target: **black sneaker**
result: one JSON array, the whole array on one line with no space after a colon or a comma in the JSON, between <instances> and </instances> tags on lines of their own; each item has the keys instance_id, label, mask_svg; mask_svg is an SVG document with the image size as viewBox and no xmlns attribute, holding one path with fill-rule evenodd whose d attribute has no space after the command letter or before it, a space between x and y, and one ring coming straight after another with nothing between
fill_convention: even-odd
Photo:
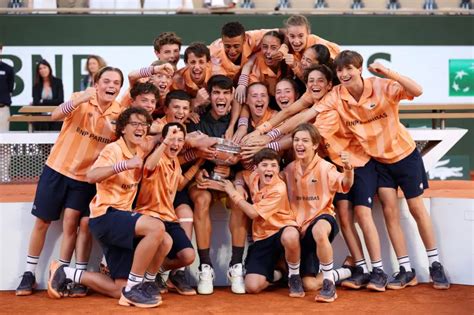
<instances>
[{"instance_id":1,"label":"black sneaker","mask_svg":"<svg viewBox=\"0 0 474 315\"><path fill-rule=\"evenodd\" d=\"M53 260L50 265L49 271L48 288L48 294L51 298L55 299L59 299L69 294L69 284L73 282L72 279L68 279L64 271L65 265L61 264L59 261Z\"/></svg>"},{"instance_id":2,"label":"black sneaker","mask_svg":"<svg viewBox=\"0 0 474 315\"><path fill-rule=\"evenodd\" d=\"M70 288L68 292L68 297L84 297L86 296L88 292L88 288L87 287L83 285L78 283L74 283Z\"/></svg>"},{"instance_id":3,"label":"black sneaker","mask_svg":"<svg viewBox=\"0 0 474 315\"><path fill-rule=\"evenodd\" d=\"M196 291L188 282L185 275L185 271L181 270L177 270L175 271L171 271L167 280L166 284L169 289L177 291L179 294L187 296L196 295L197 293Z\"/></svg>"},{"instance_id":4,"label":"black sneaker","mask_svg":"<svg viewBox=\"0 0 474 315\"><path fill-rule=\"evenodd\" d=\"M162 302L161 297L159 298L155 296L151 296L143 287L142 282L132 287L129 291L125 291L125 288L123 288L119 302L119 305L126 306L135 306L141 308L150 308L159 306Z\"/></svg>"},{"instance_id":5,"label":"black sneaker","mask_svg":"<svg viewBox=\"0 0 474 315\"><path fill-rule=\"evenodd\" d=\"M164 294L168 292L167 284L165 282L163 278L162 274L158 273L156 277L155 281L159 289L159 293L162 294Z\"/></svg>"},{"instance_id":6,"label":"black sneaker","mask_svg":"<svg viewBox=\"0 0 474 315\"><path fill-rule=\"evenodd\" d=\"M354 289L359 289L365 287L366 287L369 282L370 278L370 274L368 273L364 273L364 271L362 267L358 266L350 270L352 271L352 275L350 278L346 279L341 282L341 286L344 287Z\"/></svg>"},{"instance_id":7,"label":"black sneaker","mask_svg":"<svg viewBox=\"0 0 474 315\"><path fill-rule=\"evenodd\" d=\"M19 285L16 290L16 295L19 296L24 296L31 295L36 287L37 286L35 278L35 276L32 272L28 271L22 275L22 279Z\"/></svg>"},{"instance_id":8,"label":"black sneaker","mask_svg":"<svg viewBox=\"0 0 474 315\"><path fill-rule=\"evenodd\" d=\"M433 287L436 289L448 289L450 288L450 284L446 276L443 266L438 262L434 262L431 267L429 267L430 276L432 281L433 281Z\"/></svg>"},{"instance_id":9,"label":"black sneaker","mask_svg":"<svg viewBox=\"0 0 474 315\"><path fill-rule=\"evenodd\" d=\"M303 297L305 296L305 292L303 288L302 280L300 276L301 275L291 275L289 278L288 282L289 290L289 296L292 297Z\"/></svg>"},{"instance_id":10,"label":"black sneaker","mask_svg":"<svg viewBox=\"0 0 474 315\"><path fill-rule=\"evenodd\" d=\"M337 297L336 288L334 283L328 279L324 279L322 288L319 293L316 297L315 300L319 302L324 302L329 303L334 301Z\"/></svg>"},{"instance_id":11,"label":"black sneaker","mask_svg":"<svg viewBox=\"0 0 474 315\"><path fill-rule=\"evenodd\" d=\"M400 265L400 270L388 284L386 288L395 290L402 289L408 286L416 286L418 283L416 278L416 274L415 269L412 268L412 271L406 271L404 267Z\"/></svg>"},{"instance_id":12,"label":"black sneaker","mask_svg":"<svg viewBox=\"0 0 474 315\"><path fill-rule=\"evenodd\" d=\"M147 292L147 293L153 297L156 297L157 299L161 299L160 289L157 283L156 282L152 282L146 281L142 283L142 289Z\"/></svg>"},{"instance_id":13,"label":"black sneaker","mask_svg":"<svg viewBox=\"0 0 474 315\"><path fill-rule=\"evenodd\" d=\"M370 275L370 280L368 286L367 284L367 289L380 292L384 292L388 282L388 277L381 268L374 267Z\"/></svg>"}]
</instances>

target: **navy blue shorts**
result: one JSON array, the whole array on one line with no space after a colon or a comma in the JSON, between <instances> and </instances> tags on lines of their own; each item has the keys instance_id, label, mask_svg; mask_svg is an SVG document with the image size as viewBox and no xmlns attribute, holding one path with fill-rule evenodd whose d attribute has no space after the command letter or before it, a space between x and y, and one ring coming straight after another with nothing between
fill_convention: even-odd
<instances>
[{"instance_id":1,"label":"navy blue shorts","mask_svg":"<svg viewBox=\"0 0 474 315\"><path fill-rule=\"evenodd\" d=\"M173 202L173 206L175 210L177 208L181 205L184 204L188 205L191 209L194 209L194 205L192 201L189 196L188 191L188 186L187 186L181 190L176 192L175 198Z\"/></svg>"},{"instance_id":2,"label":"navy blue shorts","mask_svg":"<svg viewBox=\"0 0 474 315\"><path fill-rule=\"evenodd\" d=\"M72 179L60 173L45 165L37 186L36 194L31 213L35 216L46 221L54 221L59 219L64 208L69 208L81 212L81 217L90 215L89 205L96 193L96 185Z\"/></svg>"},{"instance_id":3,"label":"navy blue shorts","mask_svg":"<svg viewBox=\"0 0 474 315\"><path fill-rule=\"evenodd\" d=\"M141 216L141 214L134 212L118 210L109 206L106 214L89 220L89 227L92 234L100 243L103 250L112 279L127 279L132 266L135 249L141 238L135 236L135 229L136 223Z\"/></svg>"},{"instance_id":4,"label":"navy blue shorts","mask_svg":"<svg viewBox=\"0 0 474 315\"><path fill-rule=\"evenodd\" d=\"M189 248L194 249L191 242L178 222L164 222L166 232L170 235L173 241L173 244L171 249L167 256L169 259L173 259L177 257L177 255L180 251L184 249Z\"/></svg>"},{"instance_id":5,"label":"navy blue shorts","mask_svg":"<svg viewBox=\"0 0 474 315\"><path fill-rule=\"evenodd\" d=\"M281 235L286 227L282 227L278 232L267 238L262 240L256 241L251 245L249 246L245 263L246 274L257 274L265 276L268 282L273 282L273 274L277 264L280 259L284 254L284 248L281 242Z\"/></svg>"},{"instance_id":6,"label":"navy blue shorts","mask_svg":"<svg viewBox=\"0 0 474 315\"><path fill-rule=\"evenodd\" d=\"M406 199L417 197L423 194L424 190L428 188L428 181L422 158L418 150L416 148L412 153L403 159L393 164L387 164L376 162L376 168L378 175L378 187L387 187L397 189L399 186L403 192Z\"/></svg>"},{"instance_id":7,"label":"navy blue shorts","mask_svg":"<svg viewBox=\"0 0 474 315\"><path fill-rule=\"evenodd\" d=\"M320 220L325 220L329 222L331 226L331 231L329 235L329 241L332 242L338 233L339 229L336 219L332 215L326 214L322 214L314 219L310 224L303 237L301 240L301 255L300 274L303 276L313 275L317 275L319 271L319 260L317 256L317 245L312 234L312 230L315 224Z\"/></svg>"},{"instance_id":8,"label":"navy blue shorts","mask_svg":"<svg viewBox=\"0 0 474 315\"><path fill-rule=\"evenodd\" d=\"M372 208L373 202L374 197L377 189L378 179L378 174L376 170L376 162L371 159L363 167L359 167L355 168L354 173L354 182L349 192L345 194L343 193L336 193L334 200L334 204L341 200L347 200L351 202L352 206L364 206Z\"/></svg>"}]
</instances>

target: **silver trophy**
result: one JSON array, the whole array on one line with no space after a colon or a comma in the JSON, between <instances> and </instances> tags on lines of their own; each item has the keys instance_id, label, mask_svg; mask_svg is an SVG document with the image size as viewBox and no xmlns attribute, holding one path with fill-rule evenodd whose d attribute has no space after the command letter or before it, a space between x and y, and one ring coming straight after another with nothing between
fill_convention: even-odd
<instances>
[{"instance_id":1,"label":"silver trophy","mask_svg":"<svg viewBox=\"0 0 474 315\"><path fill-rule=\"evenodd\" d=\"M213 160L209 160L217 165L214 169L209 175L209 179L215 181L221 181L229 177L230 173L230 166L235 164L239 162L240 158L241 147L235 143L229 140L226 140L221 138L217 138L217 143L213 146L216 150L216 154Z\"/></svg>"}]
</instances>

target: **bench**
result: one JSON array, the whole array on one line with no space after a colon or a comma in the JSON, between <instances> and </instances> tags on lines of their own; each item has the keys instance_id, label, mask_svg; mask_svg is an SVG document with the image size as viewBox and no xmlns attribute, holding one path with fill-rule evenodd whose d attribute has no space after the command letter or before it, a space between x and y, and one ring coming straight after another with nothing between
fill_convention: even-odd
<instances>
[{"instance_id":1,"label":"bench","mask_svg":"<svg viewBox=\"0 0 474 315\"><path fill-rule=\"evenodd\" d=\"M28 125L28 132L33 132L33 122L52 122L51 114L58 106L42 106L44 105L39 106L27 105L29 106L24 106L19 109L19 114L12 115L9 120L12 122L26 122ZM36 115L40 113L42 115Z\"/></svg>"},{"instance_id":2,"label":"bench","mask_svg":"<svg viewBox=\"0 0 474 315\"><path fill-rule=\"evenodd\" d=\"M432 119L432 129L445 129L446 125L446 119L470 119L474 118L474 104L438 104L434 105L430 104L419 104L415 105L399 105L400 119Z\"/></svg>"}]
</instances>

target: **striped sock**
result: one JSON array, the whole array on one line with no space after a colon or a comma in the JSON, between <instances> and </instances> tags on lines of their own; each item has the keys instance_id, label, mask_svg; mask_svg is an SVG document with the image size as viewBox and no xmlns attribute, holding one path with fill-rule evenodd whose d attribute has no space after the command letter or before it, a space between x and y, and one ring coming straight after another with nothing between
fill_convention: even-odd
<instances>
[{"instance_id":1,"label":"striped sock","mask_svg":"<svg viewBox=\"0 0 474 315\"><path fill-rule=\"evenodd\" d=\"M70 261L65 260L61 259L59 259L59 262L63 265L69 266L70 265Z\"/></svg>"},{"instance_id":2,"label":"striped sock","mask_svg":"<svg viewBox=\"0 0 474 315\"><path fill-rule=\"evenodd\" d=\"M336 269L333 269L332 271L335 283L336 282L341 281L351 277L352 274L350 269L348 268L340 268Z\"/></svg>"},{"instance_id":3,"label":"striped sock","mask_svg":"<svg viewBox=\"0 0 474 315\"><path fill-rule=\"evenodd\" d=\"M383 265L382 260L377 260L379 261L373 261L371 262L372 268L378 268L382 270L383 270Z\"/></svg>"},{"instance_id":4,"label":"striped sock","mask_svg":"<svg viewBox=\"0 0 474 315\"><path fill-rule=\"evenodd\" d=\"M82 270L87 270L87 267L88 263L86 262L76 262L75 267L77 268L75 269Z\"/></svg>"},{"instance_id":5,"label":"striped sock","mask_svg":"<svg viewBox=\"0 0 474 315\"><path fill-rule=\"evenodd\" d=\"M288 266L288 270L289 274L288 277L291 277L293 275L299 275L300 269L300 261L299 261L295 263L291 263L287 261Z\"/></svg>"},{"instance_id":6,"label":"striped sock","mask_svg":"<svg viewBox=\"0 0 474 315\"><path fill-rule=\"evenodd\" d=\"M81 270L76 268L69 267L65 267L64 269L65 275L66 273L66 278L73 280L74 283L80 283L82 276L85 270Z\"/></svg>"},{"instance_id":7,"label":"striped sock","mask_svg":"<svg viewBox=\"0 0 474 315\"><path fill-rule=\"evenodd\" d=\"M320 262L320 268L323 273L323 278L332 281L334 284L333 267L333 263L332 261L328 263L324 263Z\"/></svg>"},{"instance_id":8,"label":"striped sock","mask_svg":"<svg viewBox=\"0 0 474 315\"><path fill-rule=\"evenodd\" d=\"M410 262L409 256L402 256L397 258L399 265L404 267L405 271L412 271L412 270Z\"/></svg>"},{"instance_id":9,"label":"striped sock","mask_svg":"<svg viewBox=\"0 0 474 315\"><path fill-rule=\"evenodd\" d=\"M158 273L153 274L148 272L145 272L144 279L145 282L155 282L157 274Z\"/></svg>"},{"instance_id":10,"label":"striped sock","mask_svg":"<svg viewBox=\"0 0 474 315\"><path fill-rule=\"evenodd\" d=\"M429 266L433 266L431 265L435 262L439 262L439 256L437 248L436 248L425 251L427 252L427 254L429 262Z\"/></svg>"},{"instance_id":11,"label":"striped sock","mask_svg":"<svg viewBox=\"0 0 474 315\"><path fill-rule=\"evenodd\" d=\"M363 268L363 272L366 273L368 273L368 269L365 259L362 259L355 262L356 267L360 267Z\"/></svg>"},{"instance_id":12,"label":"striped sock","mask_svg":"<svg viewBox=\"0 0 474 315\"><path fill-rule=\"evenodd\" d=\"M143 275L137 275L131 272L130 272L127 283L125 289L126 292L130 291L132 287L136 285L141 283L143 280Z\"/></svg>"},{"instance_id":13,"label":"striped sock","mask_svg":"<svg viewBox=\"0 0 474 315\"><path fill-rule=\"evenodd\" d=\"M35 274L36 268L39 260L39 256L35 256L27 255L27 258L26 271L33 272L31 273Z\"/></svg>"}]
</instances>

